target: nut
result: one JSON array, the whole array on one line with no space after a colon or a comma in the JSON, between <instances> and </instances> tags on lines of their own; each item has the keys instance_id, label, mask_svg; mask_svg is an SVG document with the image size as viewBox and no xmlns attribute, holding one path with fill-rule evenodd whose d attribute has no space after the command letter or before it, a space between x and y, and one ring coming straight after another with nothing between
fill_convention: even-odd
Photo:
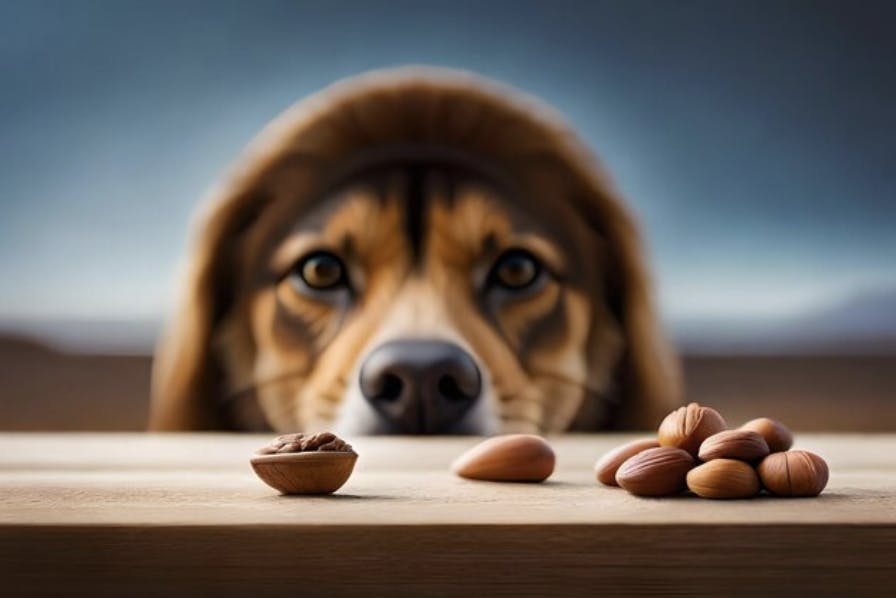
<instances>
[{"instance_id":1,"label":"nut","mask_svg":"<svg viewBox=\"0 0 896 598\"><path fill-rule=\"evenodd\" d=\"M695 461L689 453L681 449L665 446L645 450L629 458L620 465L616 473L616 483L627 491L637 496L666 496L680 493L685 489L687 472L694 467Z\"/></svg>"},{"instance_id":2,"label":"nut","mask_svg":"<svg viewBox=\"0 0 896 598\"><path fill-rule=\"evenodd\" d=\"M306 437L303 433L296 433L278 436L267 446L255 451L259 455L270 454L289 453L313 451L351 451L352 447L330 432L321 432Z\"/></svg>"},{"instance_id":3,"label":"nut","mask_svg":"<svg viewBox=\"0 0 896 598\"><path fill-rule=\"evenodd\" d=\"M551 447L543 438L533 435L515 434L489 438L470 449L457 458L452 465L452 470L459 476L470 479L490 481L513 482L541 482L552 474L555 464L555 455Z\"/></svg>"},{"instance_id":4,"label":"nut","mask_svg":"<svg viewBox=\"0 0 896 598\"><path fill-rule=\"evenodd\" d=\"M645 450L658 447L659 443L653 439L643 439L634 441L616 448L608 452L602 457L598 461L595 466L596 479L601 483L610 486L616 486L618 485L615 479L616 473L621 464L631 457Z\"/></svg>"},{"instance_id":5,"label":"nut","mask_svg":"<svg viewBox=\"0 0 896 598\"><path fill-rule=\"evenodd\" d=\"M768 418L762 417L750 421L744 424L739 428L742 430L750 430L759 433L766 441L771 453L786 451L790 449L793 443L793 434L785 425L778 421Z\"/></svg>"},{"instance_id":6,"label":"nut","mask_svg":"<svg viewBox=\"0 0 896 598\"><path fill-rule=\"evenodd\" d=\"M352 473L357 457L351 446L331 433L326 432L305 437L302 433L279 436L269 445L258 450L256 456L249 461L256 474L268 485L284 494L328 494L337 490L345 483Z\"/></svg>"},{"instance_id":7,"label":"nut","mask_svg":"<svg viewBox=\"0 0 896 598\"><path fill-rule=\"evenodd\" d=\"M744 461L758 461L769 454L769 448L764 438L756 432L748 430L726 430L715 434L704 440L699 449L698 458L703 461L710 461L716 459L738 459Z\"/></svg>"},{"instance_id":8,"label":"nut","mask_svg":"<svg viewBox=\"0 0 896 598\"><path fill-rule=\"evenodd\" d=\"M697 456L698 450L703 441L710 436L727 428L724 418L714 409L702 406L696 403L691 403L669 414L662 422L658 430L658 438L660 446L667 446L679 448L688 452L693 456Z\"/></svg>"},{"instance_id":9,"label":"nut","mask_svg":"<svg viewBox=\"0 0 896 598\"><path fill-rule=\"evenodd\" d=\"M798 497L807 497L816 496L821 493L828 481L829 471L826 462L819 456L807 451L798 450L770 454L759 465L757 469L763 485L771 493L779 496Z\"/></svg>"},{"instance_id":10,"label":"nut","mask_svg":"<svg viewBox=\"0 0 896 598\"><path fill-rule=\"evenodd\" d=\"M687 486L694 493L703 498L718 499L747 498L757 495L760 490L759 478L753 467L742 461L734 459L719 458L705 463L689 471L687 475Z\"/></svg>"}]
</instances>

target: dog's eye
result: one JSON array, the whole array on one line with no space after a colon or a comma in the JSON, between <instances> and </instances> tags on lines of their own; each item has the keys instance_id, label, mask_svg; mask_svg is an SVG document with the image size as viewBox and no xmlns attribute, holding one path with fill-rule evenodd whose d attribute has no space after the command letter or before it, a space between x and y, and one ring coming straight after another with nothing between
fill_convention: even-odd
<instances>
[{"instance_id":1,"label":"dog's eye","mask_svg":"<svg viewBox=\"0 0 896 598\"><path fill-rule=\"evenodd\" d=\"M345 269L340 259L331 253L323 252L316 252L302 259L297 265L292 275L298 275L304 284L315 290L326 290L333 289L345 283Z\"/></svg>"},{"instance_id":2,"label":"dog's eye","mask_svg":"<svg viewBox=\"0 0 896 598\"><path fill-rule=\"evenodd\" d=\"M537 279L541 269L539 262L530 254L523 250L510 250L502 255L494 265L491 276L492 282L505 288L513 290L525 289Z\"/></svg>"}]
</instances>

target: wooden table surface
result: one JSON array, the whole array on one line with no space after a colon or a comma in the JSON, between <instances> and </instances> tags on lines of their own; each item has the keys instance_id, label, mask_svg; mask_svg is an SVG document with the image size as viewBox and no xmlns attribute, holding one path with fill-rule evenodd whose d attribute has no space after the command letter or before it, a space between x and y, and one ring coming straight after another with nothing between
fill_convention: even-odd
<instances>
[{"instance_id":1,"label":"wooden table surface","mask_svg":"<svg viewBox=\"0 0 896 598\"><path fill-rule=\"evenodd\" d=\"M473 482L452 476L447 466L477 438L351 438L360 459L352 477L337 494L329 497L282 497L261 483L248 467L250 453L270 438L251 435L50 434L0 434L0 591L11 588L16 595L101 592L156 595L178 590L201 594L397 594L620 594L654 591L701 594L812 593L819 594L867 594L890 591L896 578L896 435L800 435L796 445L824 455L832 470L829 484L821 498L710 501L687 497L642 499L594 483L592 466L601 453L634 437L623 435L574 435L550 439L558 455L558 469L548 482L539 485Z\"/></svg>"}]
</instances>

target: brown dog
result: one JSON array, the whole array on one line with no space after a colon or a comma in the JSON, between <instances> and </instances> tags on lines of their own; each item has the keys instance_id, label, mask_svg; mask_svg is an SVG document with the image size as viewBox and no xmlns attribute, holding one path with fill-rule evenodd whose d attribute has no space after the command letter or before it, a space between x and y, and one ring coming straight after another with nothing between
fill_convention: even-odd
<instances>
[{"instance_id":1,"label":"brown dog","mask_svg":"<svg viewBox=\"0 0 896 598\"><path fill-rule=\"evenodd\" d=\"M250 147L232 178L215 193L197 232L180 310L157 351L150 427L159 430L223 429L336 430L347 434L544 432L651 427L679 401L677 366L657 326L639 240L632 219L571 131L547 107L468 73L438 69L401 69L369 74L340 83L296 105L272 123Z\"/></svg>"}]
</instances>

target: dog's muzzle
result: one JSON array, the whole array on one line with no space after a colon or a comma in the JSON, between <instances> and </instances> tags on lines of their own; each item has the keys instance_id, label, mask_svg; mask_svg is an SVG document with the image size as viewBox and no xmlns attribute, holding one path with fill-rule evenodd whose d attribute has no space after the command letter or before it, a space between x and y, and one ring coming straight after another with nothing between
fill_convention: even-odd
<instances>
[{"instance_id":1,"label":"dog's muzzle","mask_svg":"<svg viewBox=\"0 0 896 598\"><path fill-rule=\"evenodd\" d=\"M368 355L361 367L359 377L361 393L394 433L413 434L429 434L452 433L455 427L480 398L482 387L481 375L473 358L456 344L435 340L408 339L391 341L381 345Z\"/></svg>"}]
</instances>

